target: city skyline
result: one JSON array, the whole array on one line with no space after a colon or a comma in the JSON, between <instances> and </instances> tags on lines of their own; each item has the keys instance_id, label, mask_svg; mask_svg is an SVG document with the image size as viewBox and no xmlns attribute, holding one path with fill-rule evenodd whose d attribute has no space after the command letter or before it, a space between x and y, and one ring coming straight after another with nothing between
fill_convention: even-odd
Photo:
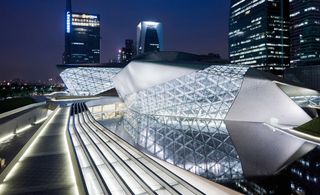
<instances>
[{"instance_id":1,"label":"city skyline","mask_svg":"<svg viewBox=\"0 0 320 195\"><path fill-rule=\"evenodd\" d=\"M118 50L122 47L124 39L131 39L135 40L136 28L137 23L143 20L151 20L163 22L164 28L164 40L165 50L172 51L182 51L200 54L206 54L211 52L218 53L225 59L228 55L228 41L227 37L228 31L229 1L224 2L220 2L205 0L201 2L183 1L172 2L155 0L146 2L115 1L109 2L98 0L87 2L82 2L73 0L73 11L100 14L101 18L101 62L105 62L116 57ZM1 9L0 15L3 24L7 29L0 33L1 44L0 48L2 69L0 76L2 80L7 79L19 78L30 80L47 79L51 77L56 77L58 74L55 68L55 64L62 62L62 57L64 45L64 21L65 1L54 2L49 4L38 0L33 0L26 3L19 0L5 2Z\"/></svg>"},{"instance_id":2,"label":"city skyline","mask_svg":"<svg viewBox=\"0 0 320 195\"><path fill-rule=\"evenodd\" d=\"M264 70L282 70L289 66L290 59L289 58L290 45L289 28L289 0L259 1L254 1L246 0L244 1L232 0L230 7L229 40L229 46L230 62L233 64L242 64L260 68Z\"/></svg>"},{"instance_id":3,"label":"city skyline","mask_svg":"<svg viewBox=\"0 0 320 195\"><path fill-rule=\"evenodd\" d=\"M0 9L0 67L0 194L60 194L64 195L131 194L203 194L320 195L320 0L174 0L94 0L90 1L70 0L51 1L31 0L11 0L3 3Z\"/></svg>"}]
</instances>

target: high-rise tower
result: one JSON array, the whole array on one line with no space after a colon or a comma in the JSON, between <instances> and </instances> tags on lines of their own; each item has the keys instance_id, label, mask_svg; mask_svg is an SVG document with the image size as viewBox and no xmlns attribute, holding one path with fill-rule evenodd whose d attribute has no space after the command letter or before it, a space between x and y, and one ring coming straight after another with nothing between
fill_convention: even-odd
<instances>
[{"instance_id":1,"label":"high-rise tower","mask_svg":"<svg viewBox=\"0 0 320 195\"><path fill-rule=\"evenodd\" d=\"M137 50L137 54L141 54L147 52L158 51L162 51L163 49L163 33L162 24L158 22L147 21L143 21L138 24L137 29L137 44L136 48Z\"/></svg>"},{"instance_id":2,"label":"high-rise tower","mask_svg":"<svg viewBox=\"0 0 320 195\"><path fill-rule=\"evenodd\" d=\"M92 14L72 12L71 7L71 0L67 0L66 9L66 15L65 22L66 20L65 37L65 41L64 64L79 64L100 63L100 16L96 14Z\"/></svg>"},{"instance_id":3,"label":"high-rise tower","mask_svg":"<svg viewBox=\"0 0 320 195\"><path fill-rule=\"evenodd\" d=\"M232 64L243 64L261 68L265 70L282 69L289 66L289 43L290 45L289 36L289 0L274 0L270 1L264 0L255 1L249 0L231 0L229 31L229 56Z\"/></svg>"},{"instance_id":4,"label":"high-rise tower","mask_svg":"<svg viewBox=\"0 0 320 195\"><path fill-rule=\"evenodd\" d=\"M68 63L71 55L71 29L72 17L72 13L71 0L67 0L66 2L65 19L65 49L64 53L63 58L64 63Z\"/></svg>"},{"instance_id":5,"label":"high-rise tower","mask_svg":"<svg viewBox=\"0 0 320 195\"><path fill-rule=\"evenodd\" d=\"M298 66L311 65L320 65L320 0L290 0L290 21L291 25L290 29L291 47L291 63L294 67Z\"/></svg>"},{"instance_id":6,"label":"high-rise tower","mask_svg":"<svg viewBox=\"0 0 320 195\"><path fill-rule=\"evenodd\" d=\"M133 40L129 39L126 39L125 42L125 47L121 48L119 51L119 60L117 61L124 63L128 63L134 56L135 51L134 50L134 45Z\"/></svg>"}]
</instances>

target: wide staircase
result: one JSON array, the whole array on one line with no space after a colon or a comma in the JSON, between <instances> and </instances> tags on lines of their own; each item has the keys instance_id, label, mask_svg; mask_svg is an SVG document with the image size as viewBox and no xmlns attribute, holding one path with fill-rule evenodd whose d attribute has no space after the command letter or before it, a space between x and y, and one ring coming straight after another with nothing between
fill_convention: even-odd
<instances>
[{"instance_id":1,"label":"wide staircase","mask_svg":"<svg viewBox=\"0 0 320 195\"><path fill-rule=\"evenodd\" d=\"M84 103L74 103L71 107L68 128L69 132L75 152L81 176L85 184L85 189L87 194L185 194L204 194L204 193L173 173L163 166L159 164L149 157L132 146L124 140L109 130L104 127L95 120Z\"/></svg>"}]
</instances>

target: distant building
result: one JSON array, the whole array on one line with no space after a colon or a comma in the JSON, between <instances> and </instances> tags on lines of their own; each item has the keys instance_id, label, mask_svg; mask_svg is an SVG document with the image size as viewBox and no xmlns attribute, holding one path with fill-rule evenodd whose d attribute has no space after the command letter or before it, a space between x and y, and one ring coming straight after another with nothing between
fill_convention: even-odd
<instances>
[{"instance_id":1,"label":"distant building","mask_svg":"<svg viewBox=\"0 0 320 195\"><path fill-rule=\"evenodd\" d=\"M290 30L291 46L291 63L294 67L298 66L311 65L320 65L320 0L290 0L290 18L291 26Z\"/></svg>"},{"instance_id":2,"label":"distant building","mask_svg":"<svg viewBox=\"0 0 320 195\"><path fill-rule=\"evenodd\" d=\"M119 55L118 59L120 59L117 61L121 62L126 63L130 61L134 56L135 55L134 46L133 40L129 39L126 39L125 42L125 47L123 47L123 48L119 50Z\"/></svg>"},{"instance_id":3,"label":"distant building","mask_svg":"<svg viewBox=\"0 0 320 195\"><path fill-rule=\"evenodd\" d=\"M300 66L292 68L289 68L284 71L284 77L285 79L294 81L301 84L305 87L313 89L320 91L320 67L319 65L316 65L312 66Z\"/></svg>"},{"instance_id":4,"label":"distant building","mask_svg":"<svg viewBox=\"0 0 320 195\"><path fill-rule=\"evenodd\" d=\"M289 5L289 0L258 1L246 0L238 1L240 0L231 0L229 31L229 56L232 64L238 64L249 65L253 67L259 67L263 70L280 70L289 66L289 26L289 11L288 13Z\"/></svg>"},{"instance_id":5,"label":"distant building","mask_svg":"<svg viewBox=\"0 0 320 195\"><path fill-rule=\"evenodd\" d=\"M65 41L64 64L81 64L96 63L100 63L100 16L96 14L78 13L71 11L71 4L70 0L67 1L66 18Z\"/></svg>"},{"instance_id":6,"label":"distant building","mask_svg":"<svg viewBox=\"0 0 320 195\"><path fill-rule=\"evenodd\" d=\"M162 51L163 49L163 33L162 24L157 22L147 21L143 21L138 24L137 29L137 44L136 48L137 50L137 54L141 54L147 52L158 51Z\"/></svg>"},{"instance_id":7,"label":"distant building","mask_svg":"<svg viewBox=\"0 0 320 195\"><path fill-rule=\"evenodd\" d=\"M67 88L68 92L73 95L84 96L98 95L111 89L114 88L113 83L113 77L121 71L121 69L127 64L121 63L103 63L99 64L58 64L57 66L60 76L64 83Z\"/></svg>"},{"instance_id":8,"label":"distant building","mask_svg":"<svg viewBox=\"0 0 320 195\"><path fill-rule=\"evenodd\" d=\"M320 148L318 147L306 155L302 158L295 162L290 166L290 171L289 175L290 181L290 187L292 194L307 194L314 195L319 194L319 191L314 189L319 189L320 185Z\"/></svg>"}]
</instances>

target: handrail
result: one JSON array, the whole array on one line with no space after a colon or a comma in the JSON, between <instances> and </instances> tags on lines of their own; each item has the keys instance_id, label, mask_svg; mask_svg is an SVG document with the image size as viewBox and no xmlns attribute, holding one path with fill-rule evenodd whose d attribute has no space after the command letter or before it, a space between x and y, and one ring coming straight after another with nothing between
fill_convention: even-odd
<instances>
[{"instance_id":1,"label":"handrail","mask_svg":"<svg viewBox=\"0 0 320 195\"><path fill-rule=\"evenodd\" d=\"M38 136L52 119L60 109L59 105L49 116L47 119L39 128L29 140L23 147L19 152L14 158L3 171L0 175L0 182L1 184L6 177L10 171L12 171L13 168L23 155L29 147Z\"/></svg>"},{"instance_id":2,"label":"handrail","mask_svg":"<svg viewBox=\"0 0 320 195\"><path fill-rule=\"evenodd\" d=\"M173 188L164 180L155 173L148 167L144 164L142 163L129 152L127 151L113 139L110 136L106 135L101 131L99 131L103 133L103 135L107 137L112 143L116 145L120 151L127 155L135 164L147 173L156 181L167 190L173 194L180 194L177 190ZM97 128L99 128L91 122L89 118L87 113L85 113L90 123ZM99 138L100 139L104 142L102 138L100 136L102 135L97 135ZM95 134L97 134L96 132Z\"/></svg>"},{"instance_id":3,"label":"handrail","mask_svg":"<svg viewBox=\"0 0 320 195\"><path fill-rule=\"evenodd\" d=\"M164 180L160 177L153 171L148 167L136 158L130 153L127 151L112 138L104 133L101 129L99 129L103 134L104 135L109 138L111 142L118 146L119 149L130 157L135 163L135 164L147 173L149 173L149 177L150 176L154 179L162 186L169 191L174 194L181 194L176 189L172 187ZM90 121L92 124L98 128L97 126Z\"/></svg>"},{"instance_id":4,"label":"handrail","mask_svg":"<svg viewBox=\"0 0 320 195\"><path fill-rule=\"evenodd\" d=\"M71 148L70 154L72 162L70 163L74 163L74 167L76 164L77 169L76 174L79 174L80 176L80 178L76 177L76 184L77 182L80 186L80 182L83 185L81 189L79 189L79 193L82 194L88 194L87 186L85 182L83 173L82 173L78 157L76 154L76 150L74 145L73 143L74 141L72 137L70 132L70 128L71 114L73 115L73 110L71 105L71 108L69 112L67 127L66 135L68 143L69 151ZM75 159L75 163L74 161L73 159ZM81 181L78 180L82 179L81 180ZM71 128L73 128L72 126Z\"/></svg>"},{"instance_id":5,"label":"handrail","mask_svg":"<svg viewBox=\"0 0 320 195\"><path fill-rule=\"evenodd\" d=\"M194 187L187 182L183 179L170 171L166 168L160 165L152 159L148 157L142 152L139 151L142 155L146 157L145 160L146 160L155 166L159 169L163 171L167 174L169 175L177 181L182 185L191 191L196 194L205 194L198 189ZM106 133L103 129L107 129L104 127L93 118L91 114L88 114L90 120L93 125L97 127L100 131L111 139L113 140L113 138L112 138L108 135ZM123 141L127 146L132 147L131 145L127 143L124 139L120 137L113 132L109 130L108 133L110 133L117 137L119 139ZM119 142L113 141L122 148L122 150L126 151L122 146L117 143ZM141 161L137 159L141 164L145 166ZM99 125L100 127L97 126ZM147 168L149 169L148 166ZM160 179L162 179L161 177ZM103 128L100 128L101 127Z\"/></svg>"},{"instance_id":6,"label":"handrail","mask_svg":"<svg viewBox=\"0 0 320 195\"><path fill-rule=\"evenodd\" d=\"M89 152L83 141L80 136L78 131L76 130L75 121L75 117L73 117L73 125L72 123L74 130L75 128L75 134L78 139L80 144L83 149L83 150L94 173L95 174L98 181L102 190L103 190L104 194L111 194L111 193L107 186L105 182L102 178L102 176L100 172L95 164L93 159L92 158L89 154ZM77 109L76 107L72 107L74 108L73 112L73 116L75 116L75 112Z\"/></svg>"},{"instance_id":7,"label":"handrail","mask_svg":"<svg viewBox=\"0 0 320 195\"><path fill-rule=\"evenodd\" d=\"M45 102L39 102L41 103L36 103L27 105L16 109L5 112L0 114L0 119L7 117L11 115L16 114L23 111L33 108L39 107L44 105L47 103Z\"/></svg>"},{"instance_id":8,"label":"handrail","mask_svg":"<svg viewBox=\"0 0 320 195\"><path fill-rule=\"evenodd\" d=\"M112 165L103 154L99 148L93 141L92 139L84 129L79 119L79 114L82 112L79 112L75 115L77 115L78 122L81 127L83 131L84 132L86 133L86 137L90 140L90 144L94 145L95 147L100 153L104 158L104 162L107 166L110 171L115 177L118 180L120 180L120 184L124 191L125 191L130 194L134 194L133 193L129 187L126 183L118 173ZM77 106L79 106L78 103ZM125 188L122 187L126 186L125 187Z\"/></svg>"},{"instance_id":9,"label":"handrail","mask_svg":"<svg viewBox=\"0 0 320 195\"><path fill-rule=\"evenodd\" d=\"M132 169L122 158L120 158L118 154L112 150L112 148L98 135L96 133L87 123L86 126L90 128L93 132L94 133L96 138L97 138L103 143L104 143L107 148L107 149L117 161L121 164L123 168L127 170L130 175L144 188L147 193L151 194L155 194L152 189L148 186L142 178L133 170ZM104 157L105 159L105 157L100 149L98 148L101 153ZM84 112L78 114L81 114L84 119L83 113ZM91 138L90 138L91 140L93 139ZM83 106L82 104L81 106Z\"/></svg>"}]
</instances>

